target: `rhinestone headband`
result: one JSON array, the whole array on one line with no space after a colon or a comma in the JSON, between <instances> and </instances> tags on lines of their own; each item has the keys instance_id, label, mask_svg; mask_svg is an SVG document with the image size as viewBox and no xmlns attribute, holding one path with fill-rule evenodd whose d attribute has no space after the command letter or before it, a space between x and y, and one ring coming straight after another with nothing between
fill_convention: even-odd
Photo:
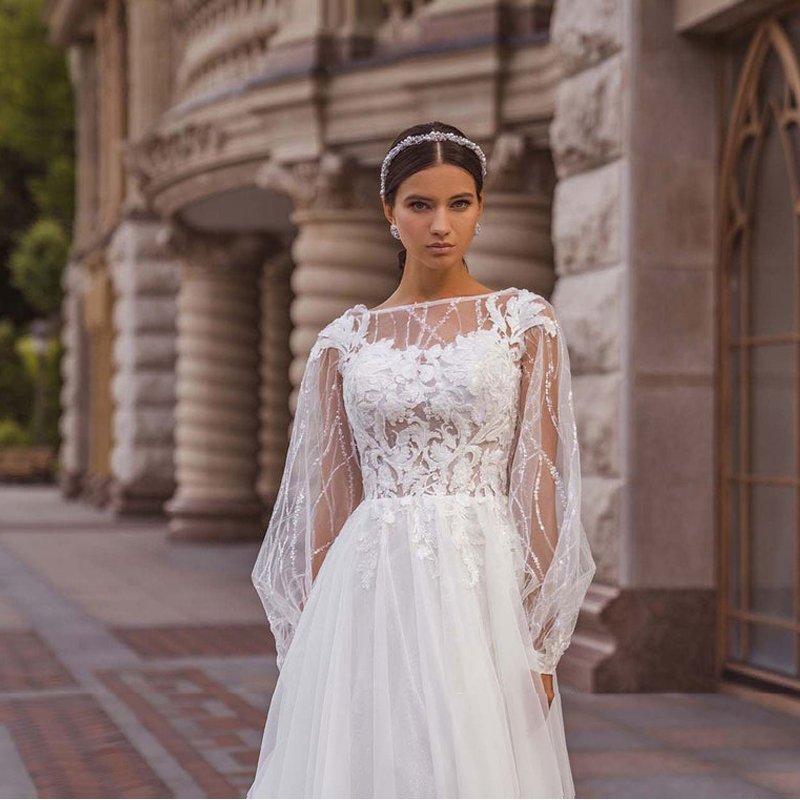
<instances>
[{"instance_id":1,"label":"rhinestone headband","mask_svg":"<svg viewBox=\"0 0 800 800\"><path fill-rule=\"evenodd\" d=\"M380 196L385 195L385 180L390 162L399 152L409 146L425 141L437 141L448 140L470 148L477 154L481 162L483 177L487 173L486 158L481 148L474 142L464 137L454 133L435 130L424 134L408 136L391 149L384 158L381 168L381 181Z\"/></svg>"}]
</instances>

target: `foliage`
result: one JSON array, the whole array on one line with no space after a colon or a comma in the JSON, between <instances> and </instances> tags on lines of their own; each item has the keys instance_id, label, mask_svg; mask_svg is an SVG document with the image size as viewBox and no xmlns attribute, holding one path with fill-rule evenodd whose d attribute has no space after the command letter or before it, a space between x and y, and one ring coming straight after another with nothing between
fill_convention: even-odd
<instances>
[{"instance_id":1,"label":"foliage","mask_svg":"<svg viewBox=\"0 0 800 800\"><path fill-rule=\"evenodd\" d=\"M43 443L51 445L57 450L60 445L61 394L62 388L61 362L64 352L64 347L61 339L53 339L46 358L44 376L45 386L43 420Z\"/></svg>"},{"instance_id":2,"label":"foliage","mask_svg":"<svg viewBox=\"0 0 800 800\"><path fill-rule=\"evenodd\" d=\"M52 338L47 341L42 364L39 357L33 335L23 335L17 341L16 349L26 374L35 394L40 378L43 382L42 438L41 443L58 447L59 437L60 396L62 383L60 364L64 348L59 338ZM29 440L33 441L33 411L32 407L26 419ZM44 367L40 377L40 366Z\"/></svg>"},{"instance_id":3,"label":"foliage","mask_svg":"<svg viewBox=\"0 0 800 800\"><path fill-rule=\"evenodd\" d=\"M17 346L18 335L14 325L8 320L1 320L0 325L0 419L11 419L24 426L29 425L34 396L34 383Z\"/></svg>"},{"instance_id":4,"label":"foliage","mask_svg":"<svg viewBox=\"0 0 800 800\"><path fill-rule=\"evenodd\" d=\"M28 162L38 172L41 186L47 183L49 175L64 173L64 158L72 155L74 138L74 115L72 95L64 52L49 41L47 29L42 18L43 0L0 0L0 139L0 144ZM71 188L65 204L63 199L40 193L40 211L58 216L58 207L68 214L61 219L62 223L72 223ZM56 176L53 184L58 185L63 182Z\"/></svg>"},{"instance_id":5,"label":"foliage","mask_svg":"<svg viewBox=\"0 0 800 800\"><path fill-rule=\"evenodd\" d=\"M30 437L28 431L24 428L14 419L7 418L0 420L0 447L17 446L26 446L30 444Z\"/></svg>"},{"instance_id":6,"label":"foliage","mask_svg":"<svg viewBox=\"0 0 800 800\"><path fill-rule=\"evenodd\" d=\"M37 220L43 218L58 223L65 232L71 231L74 212L74 150L75 128L72 92L64 52L50 42L42 13L44 0L0 0L0 188L0 316L12 317L18 324L28 321L39 313L39 306L27 307L22 295L9 285L10 255L31 232ZM53 280L45 275L33 282L43 287Z\"/></svg>"},{"instance_id":7,"label":"foliage","mask_svg":"<svg viewBox=\"0 0 800 800\"><path fill-rule=\"evenodd\" d=\"M61 306L62 292L60 281L63 267L67 260L69 246L67 236L62 226L55 219L43 219L38 220L25 232L10 259L10 265L13 284L23 293L30 304L43 316L48 317L56 313Z\"/></svg>"}]
</instances>

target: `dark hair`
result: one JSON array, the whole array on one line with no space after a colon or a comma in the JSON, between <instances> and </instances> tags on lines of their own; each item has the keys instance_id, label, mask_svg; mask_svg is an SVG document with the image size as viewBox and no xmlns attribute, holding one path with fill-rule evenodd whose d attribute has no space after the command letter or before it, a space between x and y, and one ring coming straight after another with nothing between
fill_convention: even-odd
<instances>
[{"instance_id":1,"label":"dark hair","mask_svg":"<svg viewBox=\"0 0 800 800\"><path fill-rule=\"evenodd\" d=\"M422 142L402 149L390 162L386 173L384 199L390 207L394 205L397 190L401 183L414 173L432 166L446 163L461 167L469 172L475 180L476 193L479 197L483 189L483 177L481 160L475 151L458 143L446 140L438 141L433 140ZM408 136L424 134L435 130L452 133L468 138L463 132L454 126L437 121L412 126L402 131L392 143L389 150L393 148ZM403 270L406 259L406 249L402 248L398 253L399 270Z\"/></svg>"}]
</instances>

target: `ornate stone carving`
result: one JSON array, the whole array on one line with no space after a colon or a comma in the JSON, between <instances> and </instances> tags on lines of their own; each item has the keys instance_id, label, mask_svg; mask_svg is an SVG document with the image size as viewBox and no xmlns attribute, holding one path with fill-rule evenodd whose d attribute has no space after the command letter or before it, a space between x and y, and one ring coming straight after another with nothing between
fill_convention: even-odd
<instances>
[{"instance_id":1,"label":"ornate stone carving","mask_svg":"<svg viewBox=\"0 0 800 800\"><path fill-rule=\"evenodd\" d=\"M306 210L344 209L365 207L375 205L367 200L372 198L368 181L357 160L350 156L329 151L322 154L318 161L286 165L270 160L259 169L256 178L256 184L262 188L281 192L291 196L296 208Z\"/></svg>"},{"instance_id":2,"label":"ornate stone carving","mask_svg":"<svg viewBox=\"0 0 800 800\"><path fill-rule=\"evenodd\" d=\"M169 248L184 260L186 266L195 266L231 272L249 268L260 268L262 260L270 246L269 238L257 233L240 233L196 231L174 217L167 221L159 234L159 242Z\"/></svg>"},{"instance_id":3,"label":"ornate stone carving","mask_svg":"<svg viewBox=\"0 0 800 800\"><path fill-rule=\"evenodd\" d=\"M182 43L176 78L178 94L182 100L204 96L232 83L240 83L261 71L273 37L280 29L289 9L286 0L273 0L269 2L241 2L237 0L184 0L173 5L173 20L176 32Z\"/></svg>"},{"instance_id":4,"label":"ornate stone carving","mask_svg":"<svg viewBox=\"0 0 800 800\"><path fill-rule=\"evenodd\" d=\"M229 137L227 133L217 124L212 122L200 123L191 122L169 132L153 131L136 143L126 147L124 156L126 167L138 176L142 190L160 172L174 171L196 161L216 157L223 149Z\"/></svg>"}]
</instances>

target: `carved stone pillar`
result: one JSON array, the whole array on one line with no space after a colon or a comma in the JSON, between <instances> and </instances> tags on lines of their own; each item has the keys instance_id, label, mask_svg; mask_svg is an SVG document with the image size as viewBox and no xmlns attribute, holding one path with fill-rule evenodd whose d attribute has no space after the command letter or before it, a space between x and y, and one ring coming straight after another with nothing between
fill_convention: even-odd
<instances>
[{"instance_id":1,"label":"carved stone pillar","mask_svg":"<svg viewBox=\"0 0 800 800\"><path fill-rule=\"evenodd\" d=\"M318 332L331 320L347 308L359 302L369 305L379 303L395 289L399 279L395 240L391 236L377 196L374 171L361 170L355 161L330 153L313 164L301 164L290 168L270 162L259 171L256 182L265 189L284 192L293 198L296 208L290 219L301 229L292 245L291 254L295 266L291 281L294 297L291 307L291 319L294 327L291 338L292 363L290 373L293 390L289 407L294 411L297 393L307 357Z\"/></svg>"},{"instance_id":2,"label":"carved stone pillar","mask_svg":"<svg viewBox=\"0 0 800 800\"><path fill-rule=\"evenodd\" d=\"M98 203L98 84L97 53L94 41L82 41L70 48L70 75L76 102L76 200L74 234L76 248L86 247L95 226Z\"/></svg>"},{"instance_id":3,"label":"carved stone pillar","mask_svg":"<svg viewBox=\"0 0 800 800\"><path fill-rule=\"evenodd\" d=\"M482 282L497 288L512 286L530 289L549 298L555 281L551 233L551 206L555 178L549 153L531 149L523 136L512 133L499 135L492 149L484 185L485 203L480 235L475 237L467 257L471 275Z\"/></svg>"},{"instance_id":4,"label":"carved stone pillar","mask_svg":"<svg viewBox=\"0 0 800 800\"><path fill-rule=\"evenodd\" d=\"M115 401L111 499L116 513L161 513L164 502L173 494L175 487L173 456L174 434L176 335L176 297L179 283L178 266L174 257L157 239L162 224L157 219L125 219L116 230L108 250L107 257L116 295L115 310L116 345L114 353L115 369L112 389Z\"/></svg>"},{"instance_id":5,"label":"carved stone pillar","mask_svg":"<svg viewBox=\"0 0 800 800\"><path fill-rule=\"evenodd\" d=\"M170 106L172 96L171 39L171 4L158 0L130 0L127 4L127 57L129 80L128 107L128 142L139 141ZM127 175L126 198L126 209L142 208L144 204L135 171L129 169Z\"/></svg>"},{"instance_id":6,"label":"carved stone pillar","mask_svg":"<svg viewBox=\"0 0 800 800\"><path fill-rule=\"evenodd\" d=\"M176 539L211 540L258 538L261 534L261 504L257 495L259 407L259 279L266 241L261 236L246 234L199 234L173 222L167 229L166 239L181 257L178 303L178 349L175 441L176 493L165 507L170 519L170 535Z\"/></svg>"},{"instance_id":7,"label":"carved stone pillar","mask_svg":"<svg viewBox=\"0 0 800 800\"><path fill-rule=\"evenodd\" d=\"M170 5L162 0L135 0L127 3L129 52L128 59L130 83L129 104L129 131L131 136L138 137L159 117L169 105L171 97L170 63L171 13Z\"/></svg>"},{"instance_id":8,"label":"carved stone pillar","mask_svg":"<svg viewBox=\"0 0 800 800\"><path fill-rule=\"evenodd\" d=\"M61 438L59 457L61 468L59 477L62 494L67 497L74 497L80 494L89 465L89 411L88 338L84 324L83 295L87 278L81 262L71 261L63 273L62 281L64 296L61 309L63 318L62 339L65 349L61 363L62 389L61 393L62 413L59 422Z\"/></svg>"},{"instance_id":9,"label":"carved stone pillar","mask_svg":"<svg viewBox=\"0 0 800 800\"><path fill-rule=\"evenodd\" d=\"M279 253L265 262L261 290L261 337L260 442L258 492L265 508L270 512L273 508L283 471L288 446L291 417L289 404L292 386L289 377L291 354L289 343L292 329L290 310L293 297L290 284L293 263L287 246Z\"/></svg>"},{"instance_id":10,"label":"carved stone pillar","mask_svg":"<svg viewBox=\"0 0 800 800\"><path fill-rule=\"evenodd\" d=\"M88 344L88 404L89 410L88 469L82 488L82 497L94 504L103 506L107 503L111 484L111 453L113 441L113 429L114 403L111 387L114 370L114 360L115 334L113 320L115 300L113 287L104 250L96 250L84 259L87 279L82 297L83 323L87 332Z\"/></svg>"},{"instance_id":11,"label":"carved stone pillar","mask_svg":"<svg viewBox=\"0 0 800 800\"><path fill-rule=\"evenodd\" d=\"M127 124L126 101L127 95L125 9L122 0L106 0L95 19L95 38L97 45L99 143L98 141L99 184L98 222L103 233L109 232L116 225L125 194L126 182L123 160L123 152L119 144L127 138Z\"/></svg>"}]
</instances>

